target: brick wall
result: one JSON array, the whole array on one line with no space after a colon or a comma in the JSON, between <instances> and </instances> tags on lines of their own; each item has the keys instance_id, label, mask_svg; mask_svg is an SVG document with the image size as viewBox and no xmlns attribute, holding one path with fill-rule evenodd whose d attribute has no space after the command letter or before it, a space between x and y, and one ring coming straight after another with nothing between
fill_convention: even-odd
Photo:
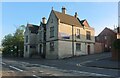
<instances>
[{"instance_id":1,"label":"brick wall","mask_svg":"<svg viewBox=\"0 0 120 78\"><path fill-rule=\"evenodd\" d=\"M94 50L95 48L95 53L99 53L104 52L104 44L103 43L95 42L95 46Z\"/></svg>"}]
</instances>

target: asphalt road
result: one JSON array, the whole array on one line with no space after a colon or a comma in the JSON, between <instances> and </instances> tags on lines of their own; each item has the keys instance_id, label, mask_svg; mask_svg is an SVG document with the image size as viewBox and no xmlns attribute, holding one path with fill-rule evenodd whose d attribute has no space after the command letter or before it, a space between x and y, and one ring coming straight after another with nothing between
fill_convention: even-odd
<instances>
[{"instance_id":1,"label":"asphalt road","mask_svg":"<svg viewBox=\"0 0 120 78\"><path fill-rule=\"evenodd\" d=\"M101 59L105 58L110 57L110 53L100 53L102 54L97 54L86 56L77 57L66 59L58 60L54 60L38 59L33 59L17 58L3 58L1 62L2 66L2 71L3 69L2 74L4 76L30 76L34 78L43 78L45 76L50 76L54 77L59 76L85 76L81 78L83 78L87 76L95 76L93 77L97 78L97 76L102 77L100 78L107 77L118 77L118 72L120 72L120 70L111 69L107 69L94 67L88 67L84 66L84 64L90 62Z\"/></svg>"}]
</instances>

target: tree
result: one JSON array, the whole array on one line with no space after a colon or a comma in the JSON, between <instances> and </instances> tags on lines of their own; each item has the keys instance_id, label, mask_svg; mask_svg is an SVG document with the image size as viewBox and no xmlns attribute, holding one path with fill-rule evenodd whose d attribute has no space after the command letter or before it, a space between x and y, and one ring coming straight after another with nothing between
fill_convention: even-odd
<instances>
[{"instance_id":1,"label":"tree","mask_svg":"<svg viewBox=\"0 0 120 78\"><path fill-rule=\"evenodd\" d=\"M26 26L22 25L20 27L16 29L15 33L13 35L11 34L6 35L2 41L3 51L3 55L8 55L17 56L21 56L22 57L23 56L24 48L24 33L25 27Z\"/></svg>"},{"instance_id":2,"label":"tree","mask_svg":"<svg viewBox=\"0 0 120 78\"><path fill-rule=\"evenodd\" d=\"M11 54L13 50L13 38L12 34L7 34L9 35L6 35L2 41L2 46L4 47L3 50L3 55L11 55Z\"/></svg>"}]
</instances>

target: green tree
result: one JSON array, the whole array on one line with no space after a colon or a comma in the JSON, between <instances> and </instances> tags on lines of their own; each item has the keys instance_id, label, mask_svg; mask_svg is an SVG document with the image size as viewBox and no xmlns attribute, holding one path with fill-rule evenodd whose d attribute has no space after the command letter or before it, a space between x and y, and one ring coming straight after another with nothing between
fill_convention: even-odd
<instances>
[{"instance_id":1,"label":"green tree","mask_svg":"<svg viewBox=\"0 0 120 78\"><path fill-rule=\"evenodd\" d=\"M22 57L23 56L24 48L24 33L25 27L26 26L22 25L20 27L16 29L15 33L13 35L11 34L6 35L2 41L3 51L3 55L8 55L17 56L21 56Z\"/></svg>"},{"instance_id":2,"label":"green tree","mask_svg":"<svg viewBox=\"0 0 120 78\"><path fill-rule=\"evenodd\" d=\"M16 56L23 56L24 48L24 33L25 27L26 26L22 25L17 29L16 28L16 32L14 34L14 45L16 53Z\"/></svg>"},{"instance_id":3,"label":"green tree","mask_svg":"<svg viewBox=\"0 0 120 78\"><path fill-rule=\"evenodd\" d=\"M3 55L11 55L11 54L13 50L13 35L11 34L7 34L9 35L6 35L2 41L2 46L4 47L3 50Z\"/></svg>"}]
</instances>

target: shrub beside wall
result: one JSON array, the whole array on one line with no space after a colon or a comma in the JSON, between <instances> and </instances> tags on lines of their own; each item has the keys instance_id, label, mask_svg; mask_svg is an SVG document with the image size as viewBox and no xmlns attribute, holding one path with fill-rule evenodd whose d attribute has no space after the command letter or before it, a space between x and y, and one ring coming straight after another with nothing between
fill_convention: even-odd
<instances>
[{"instance_id":1,"label":"shrub beside wall","mask_svg":"<svg viewBox=\"0 0 120 78\"><path fill-rule=\"evenodd\" d=\"M120 62L120 39L118 39L114 41L112 48L112 60L114 60L118 61L119 60Z\"/></svg>"}]
</instances>

